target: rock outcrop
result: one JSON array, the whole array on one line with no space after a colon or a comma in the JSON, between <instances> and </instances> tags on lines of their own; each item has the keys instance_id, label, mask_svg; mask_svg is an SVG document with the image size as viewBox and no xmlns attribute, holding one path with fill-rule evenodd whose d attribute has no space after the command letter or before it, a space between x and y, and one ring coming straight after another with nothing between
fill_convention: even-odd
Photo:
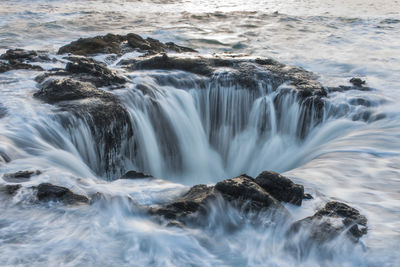
<instances>
[{"instance_id":1,"label":"rock outcrop","mask_svg":"<svg viewBox=\"0 0 400 267\"><path fill-rule=\"evenodd\" d=\"M69 62L66 65L65 69L54 69L36 77L36 81L40 83L44 82L47 78L56 77L63 77L72 78L84 82L88 82L92 84L97 87L102 87L109 86L119 88L128 81L127 79L116 72L111 70L103 63L97 61L91 58L77 57L68 57Z\"/></svg>"},{"instance_id":2,"label":"rock outcrop","mask_svg":"<svg viewBox=\"0 0 400 267\"><path fill-rule=\"evenodd\" d=\"M75 116L84 120L89 127L96 143L101 144L98 148L98 153L99 158L104 164L105 171L108 173L115 173L117 167L115 161L117 161L122 141L130 138L133 134L128 112L120 103L116 96L106 91L96 88L93 84L69 78L54 79L50 78L40 84L40 90L34 94L35 97L51 104L57 105L61 111L67 111L71 113ZM70 119L68 116L63 119L66 128L70 126Z\"/></svg>"},{"instance_id":3,"label":"rock outcrop","mask_svg":"<svg viewBox=\"0 0 400 267\"><path fill-rule=\"evenodd\" d=\"M188 57L182 56L170 56L164 54L143 58L123 60L119 63L124 67L133 70L150 69L173 70L179 70L209 77L215 77L219 72L229 70L232 78L236 80L237 84L245 88L254 90L258 89L258 84L259 80L267 81L275 90L280 86L286 83L293 86L301 98L305 98L313 96L318 97L326 96L326 92L323 86L317 81L315 76L310 72L298 67L283 64L271 59L252 59L228 56L224 57L219 56L211 57L192 56Z\"/></svg>"},{"instance_id":4,"label":"rock outcrop","mask_svg":"<svg viewBox=\"0 0 400 267\"><path fill-rule=\"evenodd\" d=\"M177 45L171 42L167 43L163 43L155 39L150 38L144 39L140 36L136 34L131 33L126 35L122 35L108 34L104 36L99 36L88 38L82 38L60 48L57 54L63 54L68 53L86 56L98 54L117 54L119 55L137 50L151 54L170 51L177 52L197 52L193 49Z\"/></svg>"},{"instance_id":5,"label":"rock outcrop","mask_svg":"<svg viewBox=\"0 0 400 267\"><path fill-rule=\"evenodd\" d=\"M320 242L324 242L332 239L344 232L351 240L356 241L361 237L367 233L367 219L365 216L361 215L359 211L343 203L332 201L326 204L325 207L317 211L314 215L301 220L294 223L290 230L290 234L297 233L301 230L305 229L312 239Z\"/></svg>"},{"instance_id":6,"label":"rock outcrop","mask_svg":"<svg viewBox=\"0 0 400 267\"><path fill-rule=\"evenodd\" d=\"M36 195L38 200L41 201L54 201L61 202L67 204L85 204L89 203L89 199L87 197L73 193L72 191L67 188L50 184L48 183L43 183L34 188L37 192Z\"/></svg>"},{"instance_id":7,"label":"rock outcrop","mask_svg":"<svg viewBox=\"0 0 400 267\"><path fill-rule=\"evenodd\" d=\"M265 171L256 176L255 182L259 185L266 191L273 196L277 200L293 204L299 206L301 206L303 199L309 197L304 195L304 187L301 185L293 183L291 180L277 173L269 171Z\"/></svg>"},{"instance_id":8,"label":"rock outcrop","mask_svg":"<svg viewBox=\"0 0 400 267\"><path fill-rule=\"evenodd\" d=\"M8 49L4 54L0 55L0 69L0 73L6 72L12 70L18 70L22 69L29 70L43 71L43 68L37 65L28 64L31 62L40 62L49 61L50 59L45 52L41 51L37 51L18 49Z\"/></svg>"},{"instance_id":9,"label":"rock outcrop","mask_svg":"<svg viewBox=\"0 0 400 267\"><path fill-rule=\"evenodd\" d=\"M283 213L287 212L280 202L267 191L253 177L251 177L244 174L235 178L225 180L218 183L214 186L200 185L193 186L188 192L173 202L157 207L151 208L150 214L162 216L166 219L171 220L175 220L181 223L185 224L187 218L196 214L207 214L208 205L212 202L221 199L230 203L234 206L241 209L249 211L259 211L263 210L278 211Z\"/></svg>"}]
</instances>

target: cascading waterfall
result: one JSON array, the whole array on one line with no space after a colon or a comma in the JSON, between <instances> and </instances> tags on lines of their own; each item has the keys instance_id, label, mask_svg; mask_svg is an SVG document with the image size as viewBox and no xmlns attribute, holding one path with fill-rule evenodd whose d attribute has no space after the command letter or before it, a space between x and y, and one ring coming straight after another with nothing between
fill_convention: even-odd
<instances>
[{"instance_id":1,"label":"cascading waterfall","mask_svg":"<svg viewBox=\"0 0 400 267\"><path fill-rule=\"evenodd\" d=\"M273 91L271 83L260 80L257 87L251 89L240 87L229 73L219 73L209 81L204 81L201 77L183 72L147 72L133 74L134 85L128 90L122 90L117 93L129 113L133 134L122 139L119 150L111 155L118 166L116 173L107 173L101 152L102 144L94 144L87 125L80 125L91 121L71 123L67 126L71 139L89 166L101 176L109 175L109 179L117 178L127 170L133 169L150 173L157 177L171 179L177 181L183 177L192 176L189 183L206 182L214 182L222 177L231 177L245 172L254 175L265 169L272 169L282 171L295 167L297 158L281 163L289 150L300 147L309 132L319 124L321 115L315 108L299 98L296 94L290 92L290 86L283 84Z\"/></svg>"}]
</instances>

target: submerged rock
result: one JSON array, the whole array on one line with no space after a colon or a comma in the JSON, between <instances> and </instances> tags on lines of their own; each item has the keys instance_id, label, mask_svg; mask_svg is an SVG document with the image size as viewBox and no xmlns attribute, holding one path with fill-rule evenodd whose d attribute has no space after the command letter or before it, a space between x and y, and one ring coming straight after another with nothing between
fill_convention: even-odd
<instances>
[{"instance_id":1,"label":"submerged rock","mask_svg":"<svg viewBox=\"0 0 400 267\"><path fill-rule=\"evenodd\" d=\"M122 176L121 175L120 179L136 179L151 178L155 178L151 175L140 172L139 172L132 170L127 172Z\"/></svg>"},{"instance_id":2,"label":"submerged rock","mask_svg":"<svg viewBox=\"0 0 400 267\"><path fill-rule=\"evenodd\" d=\"M360 78L353 78L348 81L353 85L349 86L345 85L340 85L336 87L328 87L328 91L331 92L340 92L352 90L367 91L372 91L373 89L369 87L365 86L366 82L365 80L361 80Z\"/></svg>"},{"instance_id":3,"label":"submerged rock","mask_svg":"<svg viewBox=\"0 0 400 267\"><path fill-rule=\"evenodd\" d=\"M6 116L7 112L7 110L0 102L0 119Z\"/></svg>"},{"instance_id":4,"label":"submerged rock","mask_svg":"<svg viewBox=\"0 0 400 267\"><path fill-rule=\"evenodd\" d=\"M359 211L343 203L332 201L326 204L325 207L317 211L314 215L301 220L294 223L290 230L290 234L297 233L302 229L308 232L311 238L319 242L324 242L332 239L338 236L345 231L345 234L354 241L358 241L358 239L367 233L367 219L365 216L361 215Z\"/></svg>"},{"instance_id":5,"label":"submerged rock","mask_svg":"<svg viewBox=\"0 0 400 267\"><path fill-rule=\"evenodd\" d=\"M38 191L37 192L36 194L39 201L57 201L62 202L66 204L70 204L89 203L89 199L85 196L79 195L74 193L67 188L50 184L48 183L43 183L38 186L34 188Z\"/></svg>"},{"instance_id":6,"label":"submerged rock","mask_svg":"<svg viewBox=\"0 0 400 267\"><path fill-rule=\"evenodd\" d=\"M4 54L0 55L0 59L4 60L22 62L26 61L37 62L41 62L50 61L50 59L47 54L46 52L42 51L26 50L22 49L8 49Z\"/></svg>"},{"instance_id":7,"label":"submerged rock","mask_svg":"<svg viewBox=\"0 0 400 267\"><path fill-rule=\"evenodd\" d=\"M28 70L43 71L43 67L42 69L40 66L24 63L17 62L13 61L11 61L8 63L0 62L0 73L3 73L12 70Z\"/></svg>"},{"instance_id":8,"label":"submerged rock","mask_svg":"<svg viewBox=\"0 0 400 267\"><path fill-rule=\"evenodd\" d=\"M10 195L11 196L15 195L22 186L19 184L15 184L17 185L8 185L0 186L0 192L2 192L6 194L6 195Z\"/></svg>"},{"instance_id":9,"label":"submerged rock","mask_svg":"<svg viewBox=\"0 0 400 267\"><path fill-rule=\"evenodd\" d=\"M38 170L34 171L29 170L25 171L20 171L13 173L8 173L4 174L2 178L6 181L9 182L22 182L27 181L33 176L42 174L40 173L42 172Z\"/></svg>"},{"instance_id":10,"label":"submerged rock","mask_svg":"<svg viewBox=\"0 0 400 267\"><path fill-rule=\"evenodd\" d=\"M144 51L151 54L170 51L179 52L197 52L193 49L177 45L173 43L163 43L151 38L144 39L138 35L131 33L126 35L120 35L110 34L88 38L82 38L60 48L57 54L62 54L69 53L77 55L83 55L85 56L99 54L122 54L136 50Z\"/></svg>"}]
</instances>

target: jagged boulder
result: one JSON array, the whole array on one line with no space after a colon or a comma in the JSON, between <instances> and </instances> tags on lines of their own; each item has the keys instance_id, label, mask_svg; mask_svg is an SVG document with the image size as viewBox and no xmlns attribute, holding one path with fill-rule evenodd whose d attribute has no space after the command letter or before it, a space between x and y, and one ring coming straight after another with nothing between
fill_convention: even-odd
<instances>
[{"instance_id":1,"label":"jagged boulder","mask_svg":"<svg viewBox=\"0 0 400 267\"><path fill-rule=\"evenodd\" d=\"M136 34L131 33L126 35L121 35L109 34L102 36L97 36L89 38L82 38L60 48L57 54L62 54L69 53L77 55L83 55L85 56L99 54L122 54L136 50L144 51L150 54L169 51L180 52L196 52L195 50L172 43L163 43L157 40L150 38L144 39Z\"/></svg>"},{"instance_id":2,"label":"jagged boulder","mask_svg":"<svg viewBox=\"0 0 400 267\"><path fill-rule=\"evenodd\" d=\"M216 184L215 186L199 185L194 186L184 195L171 203L150 209L150 213L154 215L162 216L166 219L171 220L175 220L184 223L190 215L201 214L206 214L208 205L219 198L230 203L239 208L244 208L244 210L260 211L266 209L284 211L284 207L275 199L256 183L253 178L245 175L234 178L225 180Z\"/></svg>"},{"instance_id":3,"label":"jagged boulder","mask_svg":"<svg viewBox=\"0 0 400 267\"><path fill-rule=\"evenodd\" d=\"M277 173L269 171L265 171L256 176L255 182L276 199L280 201L287 202L299 206L301 206L304 195L304 187L301 185L293 183L291 180Z\"/></svg>"},{"instance_id":4,"label":"jagged boulder","mask_svg":"<svg viewBox=\"0 0 400 267\"><path fill-rule=\"evenodd\" d=\"M367 233L367 219L365 216L361 215L359 211L343 203L332 201L326 204L325 207L317 211L314 215L298 221L293 224L289 232L290 234L297 233L303 230L310 234L310 238L319 242L326 242L338 236L344 232L351 240L356 241L361 237Z\"/></svg>"},{"instance_id":5,"label":"jagged boulder","mask_svg":"<svg viewBox=\"0 0 400 267\"><path fill-rule=\"evenodd\" d=\"M24 63L22 63L14 61L11 61L7 63L3 62L0 62L0 73L3 73L12 70L28 70L43 71L43 67L42 69L40 66Z\"/></svg>"}]
</instances>

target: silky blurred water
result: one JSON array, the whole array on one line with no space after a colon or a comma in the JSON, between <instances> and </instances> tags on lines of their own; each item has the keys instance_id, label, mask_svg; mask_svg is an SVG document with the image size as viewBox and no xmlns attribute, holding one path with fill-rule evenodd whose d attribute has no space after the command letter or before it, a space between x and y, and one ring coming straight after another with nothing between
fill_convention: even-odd
<instances>
[{"instance_id":1,"label":"silky blurred water","mask_svg":"<svg viewBox=\"0 0 400 267\"><path fill-rule=\"evenodd\" d=\"M331 101L338 106L357 98L369 99L374 105L366 109L376 114L386 114L384 119L369 123L344 118L328 120L310 134L300 146L289 138L278 136L268 148L275 152L272 156L256 154L254 149L249 149L250 164L246 167L237 162L222 168L203 142L193 146L204 160L187 158L189 169L180 176L164 175L169 181L123 181L107 182L99 178L52 113L52 107L33 100L31 94L37 90L33 79L38 73L26 71L16 71L0 74L0 106L6 108L7 116L0 119L0 152L5 151L13 160L8 164L0 163L0 174L25 169L41 169L43 174L29 182L26 186L48 181L71 188L75 192L85 194L101 192L110 196L109 201L94 206L71 208L54 205L30 205L30 190L22 191L10 201L0 201L0 265L66 265L113 266L117 265L210 266L397 266L400 261L400 110L400 1L391 0L317 1L252 1L103 1L95 0L81 1L1 0L0 5L0 53L9 48L45 49L55 53L60 46L78 38L108 33L124 34L131 32L192 47L204 54L227 53L272 57L282 62L301 66L318 74L324 85L344 84L353 76L363 77L374 90L370 92L354 91L330 93ZM155 204L172 199L187 189L186 185L217 182L243 170L255 176L263 168L279 171L305 186L316 198L300 208L289 207L295 219L309 215L329 199L339 200L357 208L369 218L369 232L357 247L340 240L326 248L326 253L317 250L304 257L290 255L284 248L290 241L283 237L285 225L278 227L255 226L228 207L215 206L216 212L210 218L210 229L184 230L160 226L127 203L126 196L141 204ZM180 119L193 118L198 99L195 92L177 90L166 93L165 104L185 99ZM224 219L243 226L239 232L228 233L223 226ZM251 147L251 133L244 133L236 147ZM193 130L192 140L204 140L198 130ZM87 129L82 126L77 132L83 138L88 137ZM116 93L129 104L134 96ZM130 115L146 118L133 108ZM268 162L254 161L260 157L271 158ZM161 175L165 169L161 167L153 171ZM193 119L185 125L198 125ZM301 242L294 241L296 246L301 246ZM131 73L133 79L139 74Z\"/></svg>"}]
</instances>

